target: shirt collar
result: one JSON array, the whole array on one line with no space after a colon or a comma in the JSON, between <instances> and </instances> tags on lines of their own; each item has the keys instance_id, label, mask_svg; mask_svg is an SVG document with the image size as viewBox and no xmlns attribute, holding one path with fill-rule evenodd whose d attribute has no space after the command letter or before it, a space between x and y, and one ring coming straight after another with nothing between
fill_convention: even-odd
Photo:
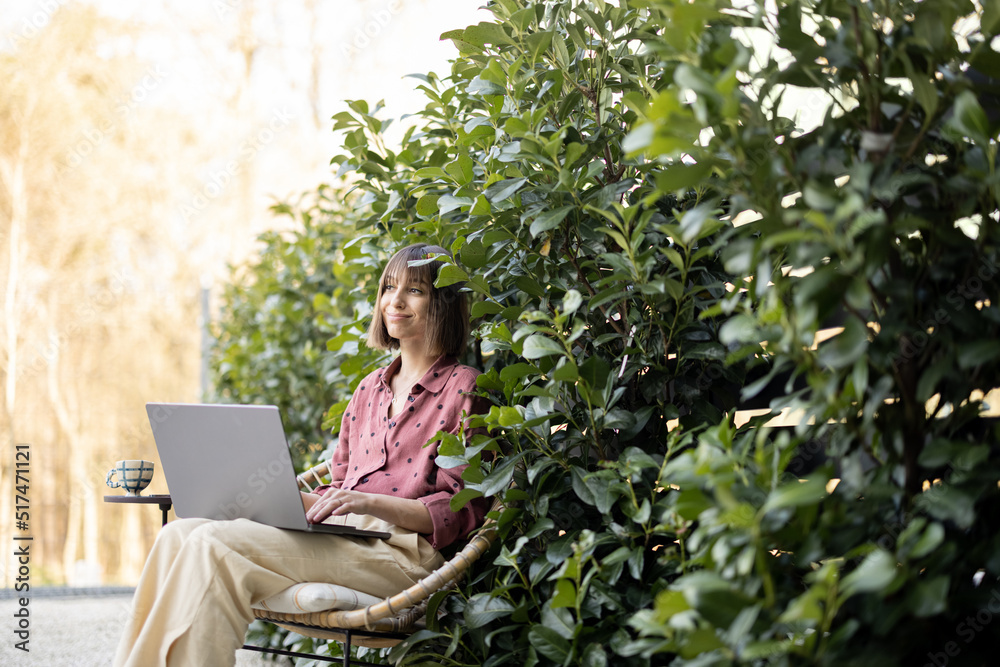
<instances>
[{"instance_id":1,"label":"shirt collar","mask_svg":"<svg viewBox=\"0 0 1000 667\"><path fill-rule=\"evenodd\" d=\"M442 390L458 363L455 358L447 355L441 355L427 371L422 378L415 383L414 387L420 386L426 391L437 392ZM380 382L387 386L390 379L399 369L401 365L401 359L398 355L380 376Z\"/></svg>"},{"instance_id":2,"label":"shirt collar","mask_svg":"<svg viewBox=\"0 0 1000 667\"><path fill-rule=\"evenodd\" d=\"M447 355L442 355L428 370L422 378L416 384L423 387L426 391L436 392L441 391L450 377L458 363L456 359Z\"/></svg>"}]
</instances>

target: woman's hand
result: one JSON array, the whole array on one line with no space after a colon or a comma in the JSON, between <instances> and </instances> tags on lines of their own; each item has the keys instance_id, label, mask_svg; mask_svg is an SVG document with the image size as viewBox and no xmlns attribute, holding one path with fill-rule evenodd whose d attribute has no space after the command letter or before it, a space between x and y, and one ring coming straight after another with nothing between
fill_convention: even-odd
<instances>
[{"instance_id":1,"label":"woman's hand","mask_svg":"<svg viewBox=\"0 0 1000 667\"><path fill-rule=\"evenodd\" d=\"M382 494L330 488L321 496L309 493L302 493L302 497L307 519L310 523L320 523L329 517L343 515L349 513L370 515L388 522L402 528L423 534L430 534L434 529L430 514L423 502L417 499L401 498Z\"/></svg>"},{"instance_id":2,"label":"woman's hand","mask_svg":"<svg viewBox=\"0 0 1000 667\"><path fill-rule=\"evenodd\" d=\"M314 494L305 494L307 504L311 498L313 501L306 511L306 518L311 523L320 523L331 516L340 516L348 513L363 514L372 514L371 507L372 494L335 488L330 488L322 497Z\"/></svg>"}]
</instances>

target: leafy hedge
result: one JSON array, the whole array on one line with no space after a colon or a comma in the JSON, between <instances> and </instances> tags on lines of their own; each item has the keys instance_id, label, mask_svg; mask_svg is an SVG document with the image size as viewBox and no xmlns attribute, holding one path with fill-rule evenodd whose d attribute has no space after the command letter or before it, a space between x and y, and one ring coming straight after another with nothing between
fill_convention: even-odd
<instances>
[{"instance_id":1,"label":"leafy hedge","mask_svg":"<svg viewBox=\"0 0 1000 667\"><path fill-rule=\"evenodd\" d=\"M465 283L473 299L476 343L467 360L484 370L480 385L496 404L483 419L493 437L442 439L440 465L471 463L463 496L500 495L510 504L498 517L502 544L457 593L435 595L431 627L391 652L406 664L949 664L985 664L996 632L991 604L1000 598L1000 462L996 424L983 410L1000 370L997 83L980 73L998 71L994 42L1000 14L960 0L779 2L769 13L764 2L497 2L488 5L496 20L446 34L460 51L449 77L418 76L429 102L398 146L389 147L377 109L357 100L333 118L345 151L333 159L353 190L321 211L339 230L322 254L331 288L312 300L324 313L310 337L332 330L327 353L311 362L334 387L326 424L336 429L347 388L382 357L358 346L380 262L396 247L419 239L451 247L457 259L439 281ZM779 111L808 103L827 107L818 127L800 128ZM753 404L772 411L745 423L734 412ZM771 428L766 420L784 409L791 427ZM288 352L298 343L275 330Z\"/></svg>"}]
</instances>

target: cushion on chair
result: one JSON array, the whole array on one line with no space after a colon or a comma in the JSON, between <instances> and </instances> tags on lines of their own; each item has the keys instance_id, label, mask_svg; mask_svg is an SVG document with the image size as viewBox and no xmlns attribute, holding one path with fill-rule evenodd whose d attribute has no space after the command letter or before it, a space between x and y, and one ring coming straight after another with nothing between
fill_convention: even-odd
<instances>
[{"instance_id":1,"label":"cushion on chair","mask_svg":"<svg viewBox=\"0 0 1000 667\"><path fill-rule=\"evenodd\" d=\"M330 610L349 610L358 609L382 602L382 598L378 598L346 587L328 583L300 583L289 587L272 596L253 604L252 608L282 613L293 613L314 612Z\"/></svg>"}]
</instances>

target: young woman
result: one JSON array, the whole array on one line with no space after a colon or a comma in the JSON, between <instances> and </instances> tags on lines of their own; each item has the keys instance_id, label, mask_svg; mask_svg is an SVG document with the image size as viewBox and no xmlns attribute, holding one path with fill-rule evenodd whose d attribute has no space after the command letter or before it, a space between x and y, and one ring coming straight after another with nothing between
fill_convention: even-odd
<instances>
[{"instance_id":1,"label":"young woman","mask_svg":"<svg viewBox=\"0 0 1000 667\"><path fill-rule=\"evenodd\" d=\"M398 251L389 261L381 280L367 344L379 349L399 350L394 362L362 379L344 414L339 442L331 463L332 483L302 497L310 521L315 523L352 512L355 525L392 533L388 540L312 534L283 530L246 520L222 521L183 519L169 523L161 530L139 580L130 616L113 663L117 666L151 666L232 665L252 617L251 605L305 580L336 583L379 597L389 597L428 575L444 561L439 552L480 525L487 509L482 501L453 513L448 502L462 487L461 468L443 469L435 465L436 445L424 446L440 430L456 433L466 415L486 411L480 399L472 395L478 372L455 361L467 342L469 322L467 302L454 286L437 289L433 284L442 261L419 262L447 252L441 247L415 244Z\"/></svg>"}]
</instances>

